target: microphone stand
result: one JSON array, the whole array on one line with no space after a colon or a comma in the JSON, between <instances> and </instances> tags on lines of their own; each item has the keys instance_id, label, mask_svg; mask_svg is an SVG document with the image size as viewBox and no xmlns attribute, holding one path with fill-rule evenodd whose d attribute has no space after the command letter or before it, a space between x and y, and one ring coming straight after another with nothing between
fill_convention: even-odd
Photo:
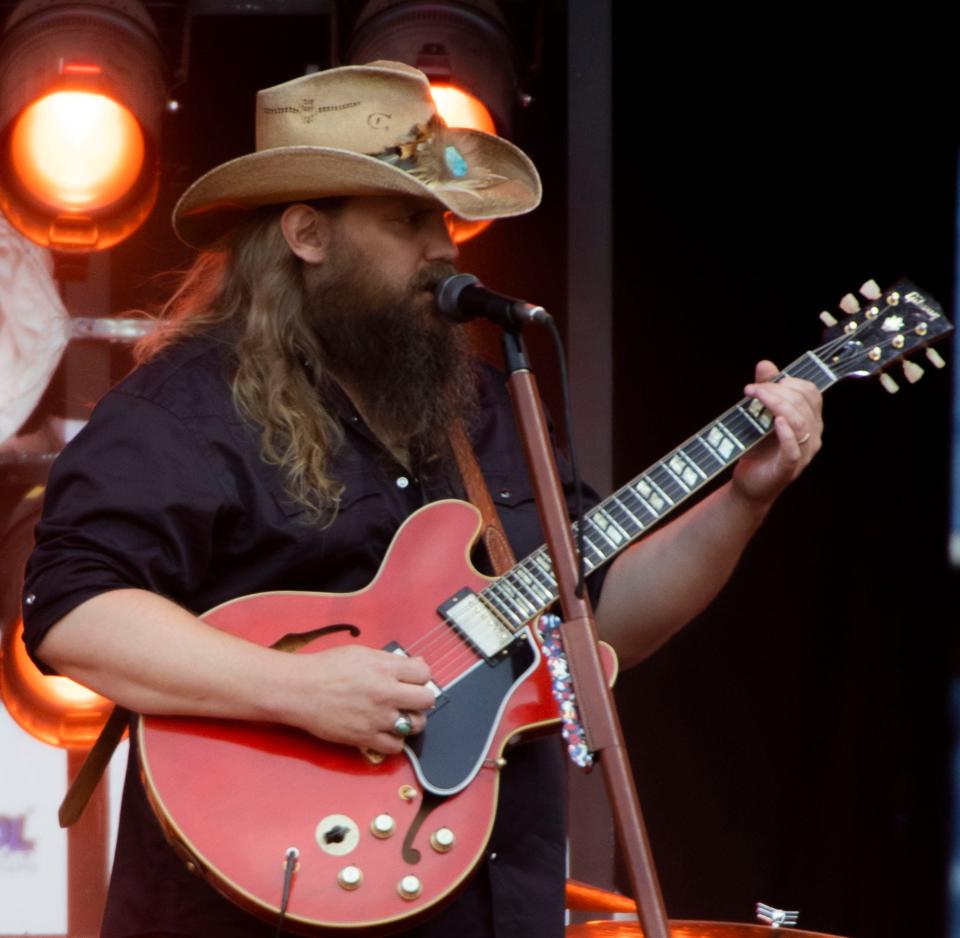
<instances>
[{"instance_id":1,"label":"microphone stand","mask_svg":"<svg viewBox=\"0 0 960 938\"><path fill-rule=\"evenodd\" d=\"M509 388L558 589L563 618L562 633L564 647L589 748L598 756L602 769L645 938L670 938L666 912L654 866L619 720L598 652L596 627L588 596L577 597L578 565L569 518L535 378L531 370L519 332L504 330L503 341Z\"/></svg>"}]
</instances>

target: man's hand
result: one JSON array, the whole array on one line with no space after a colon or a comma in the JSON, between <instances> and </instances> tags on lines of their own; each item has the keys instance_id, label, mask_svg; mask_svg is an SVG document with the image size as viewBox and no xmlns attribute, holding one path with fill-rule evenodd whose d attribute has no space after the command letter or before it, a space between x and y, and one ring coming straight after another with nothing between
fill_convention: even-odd
<instances>
[{"instance_id":1,"label":"man's hand","mask_svg":"<svg viewBox=\"0 0 960 938\"><path fill-rule=\"evenodd\" d=\"M424 713L434 705L434 693L425 685L430 678L430 670L423 658L403 656L359 645L345 645L317 653L292 656L299 666L298 687L314 685L314 693L301 694L297 713L285 720L325 740L371 749L384 754L399 753L403 746L403 738L393 733L393 725L402 712L409 716L415 733L423 730L426 720Z\"/></svg>"},{"instance_id":2,"label":"man's hand","mask_svg":"<svg viewBox=\"0 0 960 938\"><path fill-rule=\"evenodd\" d=\"M744 394L760 401L774 417L774 434L741 459L733 475L734 490L742 497L759 504L770 504L786 486L800 474L821 447L823 425L821 416L822 398L818 389L811 382L789 377L775 384L770 380L780 372L771 361L762 361L756 365L755 382L746 386Z\"/></svg>"}]
</instances>

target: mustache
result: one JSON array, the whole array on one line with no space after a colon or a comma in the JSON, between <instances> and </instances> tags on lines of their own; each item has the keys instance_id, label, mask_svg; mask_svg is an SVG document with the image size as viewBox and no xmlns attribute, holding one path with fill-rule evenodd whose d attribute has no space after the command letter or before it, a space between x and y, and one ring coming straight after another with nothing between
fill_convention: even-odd
<instances>
[{"instance_id":1,"label":"mustache","mask_svg":"<svg viewBox=\"0 0 960 938\"><path fill-rule=\"evenodd\" d=\"M411 293L417 293L424 290L435 291L439 283L457 273L457 269L454 265L444 262L434 262L421 269L412 279L410 285Z\"/></svg>"}]
</instances>

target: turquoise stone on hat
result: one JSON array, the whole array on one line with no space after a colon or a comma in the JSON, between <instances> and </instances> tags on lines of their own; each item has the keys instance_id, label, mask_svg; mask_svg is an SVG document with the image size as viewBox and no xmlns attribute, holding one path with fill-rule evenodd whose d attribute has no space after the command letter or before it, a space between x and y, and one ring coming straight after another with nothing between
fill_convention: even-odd
<instances>
[{"instance_id":1,"label":"turquoise stone on hat","mask_svg":"<svg viewBox=\"0 0 960 938\"><path fill-rule=\"evenodd\" d=\"M468 166L467 162L457 148L452 145L447 145L444 151L445 162L448 169L455 178L461 178L467 175L468 170Z\"/></svg>"}]
</instances>

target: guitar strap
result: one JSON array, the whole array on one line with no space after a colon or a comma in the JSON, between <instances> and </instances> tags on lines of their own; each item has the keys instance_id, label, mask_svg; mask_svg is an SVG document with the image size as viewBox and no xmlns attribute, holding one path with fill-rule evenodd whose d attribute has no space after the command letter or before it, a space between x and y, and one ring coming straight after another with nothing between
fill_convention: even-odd
<instances>
[{"instance_id":1,"label":"guitar strap","mask_svg":"<svg viewBox=\"0 0 960 938\"><path fill-rule=\"evenodd\" d=\"M501 576L514 566L515 560L474 452L461 422L456 422L448 431L449 440L469 500L481 513L483 523L482 538L494 572ZM60 827L69 827L78 820L107 767L111 758L129 723L130 711L116 704L97 740L70 786L58 811Z\"/></svg>"},{"instance_id":2,"label":"guitar strap","mask_svg":"<svg viewBox=\"0 0 960 938\"><path fill-rule=\"evenodd\" d=\"M476 458L473 448L468 439L462 423L458 421L449 428L448 436L469 501L480 511L483 523L482 538L494 572L500 577L515 565L515 559Z\"/></svg>"},{"instance_id":3,"label":"guitar strap","mask_svg":"<svg viewBox=\"0 0 960 938\"><path fill-rule=\"evenodd\" d=\"M106 769L114 752L129 724L130 711L119 705L115 705L97 739L68 789L58 811L59 824L63 828L69 827L79 819L89 800Z\"/></svg>"}]
</instances>

